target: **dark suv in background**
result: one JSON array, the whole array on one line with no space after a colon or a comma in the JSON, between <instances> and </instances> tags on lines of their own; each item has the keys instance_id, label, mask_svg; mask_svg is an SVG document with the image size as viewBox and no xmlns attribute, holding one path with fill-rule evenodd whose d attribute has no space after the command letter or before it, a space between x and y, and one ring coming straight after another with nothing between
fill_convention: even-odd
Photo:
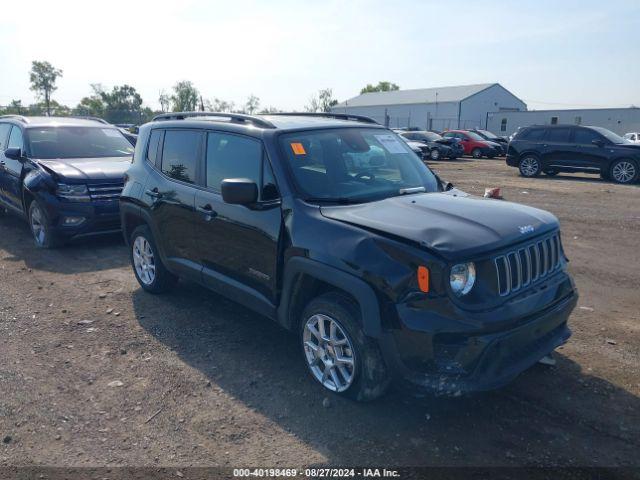
<instances>
[{"instance_id":1,"label":"dark suv in background","mask_svg":"<svg viewBox=\"0 0 640 480\"><path fill-rule=\"evenodd\" d=\"M426 144L430 148L429 155L429 159L436 161L442 158L453 160L464 155L464 149L459 141L453 138L445 138L438 134L430 131L402 131L398 134L409 140Z\"/></svg>"},{"instance_id":2,"label":"dark suv in background","mask_svg":"<svg viewBox=\"0 0 640 480\"><path fill-rule=\"evenodd\" d=\"M107 124L100 120L59 117L27 117L15 115L0 116L0 210L5 209L27 219L37 246L45 248L55 247L72 238L101 233L117 232L120 228L118 198L124 184L124 173L130 166L134 148L117 127Z\"/></svg>"},{"instance_id":3,"label":"dark suv in background","mask_svg":"<svg viewBox=\"0 0 640 480\"><path fill-rule=\"evenodd\" d=\"M255 116L193 112L161 115L141 128L133 162L120 200L123 232L129 247L132 270L143 289L154 294L172 289L179 276L193 280L264 315L297 334L302 356L312 377L326 389L361 401L381 396L392 379L403 380L431 392L458 395L466 391L492 389L504 384L565 342L571 334L566 322L578 298L567 269L557 219L548 212L510 202L471 197L439 179L397 135L367 118L332 114L290 114Z\"/></svg>"},{"instance_id":4,"label":"dark suv in background","mask_svg":"<svg viewBox=\"0 0 640 480\"><path fill-rule=\"evenodd\" d=\"M548 125L544 126L532 126L520 129L509 144L506 165L519 168L520 174L526 177L534 177L543 172L550 176L563 172L577 172L599 174L605 179L612 180L618 183L629 184L637 181L640 173L640 145L635 145L607 129L599 127L567 125Z\"/></svg>"}]
</instances>

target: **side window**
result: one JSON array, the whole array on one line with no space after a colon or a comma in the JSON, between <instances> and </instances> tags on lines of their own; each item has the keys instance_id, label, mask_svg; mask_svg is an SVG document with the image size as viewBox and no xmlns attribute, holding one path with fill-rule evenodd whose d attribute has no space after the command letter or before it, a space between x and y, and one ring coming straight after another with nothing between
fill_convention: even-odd
<instances>
[{"instance_id":1,"label":"side window","mask_svg":"<svg viewBox=\"0 0 640 480\"><path fill-rule=\"evenodd\" d=\"M574 120L574 121L576 125L581 125L582 123L582 117L580 116L576 116Z\"/></svg>"},{"instance_id":2,"label":"side window","mask_svg":"<svg viewBox=\"0 0 640 480\"><path fill-rule=\"evenodd\" d=\"M550 142L559 143L569 143L570 134L571 130L568 128L553 128L549 129L546 137L546 141Z\"/></svg>"},{"instance_id":3,"label":"side window","mask_svg":"<svg viewBox=\"0 0 640 480\"><path fill-rule=\"evenodd\" d=\"M262 182L261 186L260 199L263 201L270 201L275 200L279 198L279 194L273 173L269 162L266 156L267 155L263 155L262 170Z\"/></svg>"},{"instance_id":4,"label":"side window","mask_svg":"<svg viewBox=\"0 0 640 480\"><path fill-rule=\"evenodd\" d=\"M574 142L577 144L592 144L593 140L602 140L602 137L595 132L591 130L583 128L575 129L574 138Z\"/></svg>"},{"instance_id":5,"label":"side window","mask_svg":"<svg viewBox=\"0 0 640 480\"><path fill-rule=\"evenodd\" d=\"M218 132L209 132L207 138L206 169L206 186L219 193L222 180L232 178L247 178L260 185L260 174L262 159L262 145L260 141L248 137Z\"/></svg>"},{"instance_id":6,"label":"side window","mask_svg":"<svg viewBox=\"0 0 640 480\"><path fill-rule=\"evenodd\" d=\"M500 130L502 132L506 132L507 128L507 118L503 118L501 121L501 125Z\"/></svg>"},{"instance_id":7,"label":"side window","mask_svg":"<svg viewBox=\"0 0 640 480\"><path fill-rule=\"evenodd\" d=\"M0 124L0 148L3 152L6 147L8 135L11 128L11 124L2 123L4 124Z\"/></svg>"},{"instance_id":8,"label":"side window","mask_svg":"<svg viewBox=\"0 0 640 480\"><path fill-rule=\"evenodd\" d=\"M24 149L23 143L23 135L19 127L13 126L7 144L7 148L17 148Z\"/></svg>"},{"instance_id":9,"label":"side window","mask_svg":"<svg viewBox=\"0 0 640 480\"><path fill-rule=\"evenodd\" d=\"M551 125L555 125L558 124L558 118L557 116L553 116L552 118L551 116Z\"/></svg>"},{"instance_id":10,"label":"side window","mask_svg":"<svg viewBox=\"0 0 640 480\"><path fill-rule=\"evenodd\" d=\"M152 131L149 137L149 141L147 150L146 159L151 165L156 165L157 156L159 145L160 138L163 131L161 130L152 130Z\"/></svg>"},{"instance_id":11,"label":"side window","mask_svg":"<svg viewBox=\"0 0 640 480\"><path fill-rule=\"evenodd\" d=\"M167 130L165 133L162 158L162 171L168 176L177 180L189 183L194 183L196 179L196 175L198 155L201 133L196 131L182 130Z\"/></svg>"},{"instance_id":12,"label":"side window","mask_svg":"<svg viewBox=\"0 0 640 480\"><path fill-rule=\"evenodd\" d=\"M534 127L534 129L530 129L524 132L522 136L521 137L526 140L531 141L539 141L543 138L545 133L545 129L539 128L535 129Z\"/></svg>"}]
</instances>

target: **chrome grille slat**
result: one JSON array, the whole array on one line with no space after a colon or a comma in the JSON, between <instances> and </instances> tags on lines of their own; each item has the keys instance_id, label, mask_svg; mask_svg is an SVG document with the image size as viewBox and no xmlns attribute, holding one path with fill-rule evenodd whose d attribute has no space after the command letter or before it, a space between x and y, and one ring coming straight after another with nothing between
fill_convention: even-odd
<instances>
[{"instance_id":1,"label":"chrome grille slat","mask_svg":"<svg viewBox=\"0 0 640 480\"><path fill-rule=\"evenodd\" d=\"M115 184L106 184L88 185L88 189L90 197L94 200L118 200L124 187L124 183L117 183Z\"/></svg>"},{"instance_id":2,"label":"chrome grille slat","mask_svg":"<svg viewBox=\"0 0 640 480\"><path fill-rule=\"evenodd\" d=\"M497 278L498 292L501 297L517 291L553 273L561 264L562 251L558 233L551 236L505 253L494 258Z\"/></svg>"}]
</instances>

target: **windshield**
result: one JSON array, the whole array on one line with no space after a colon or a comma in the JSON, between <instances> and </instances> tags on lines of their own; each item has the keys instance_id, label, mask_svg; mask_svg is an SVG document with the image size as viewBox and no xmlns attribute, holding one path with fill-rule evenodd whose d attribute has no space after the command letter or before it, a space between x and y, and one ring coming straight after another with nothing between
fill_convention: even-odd
<instances>
[{"instance_id":1,"label":"windshield","mask_svg":"<svg viewBox=\"0 0 640 480\"><path fill-rule=\"evenodd\" d=\"M415 133L413 134L413 138L422 141L434 142L435 141L440 140L443 138L441 136L435 133L429 132L418 132L420 133Z\"/></svg>"},{"instance_id":2,"label":"windshield","mask_svg":"<svg viewBox=\"0 0 640 480\"><path fill-rule=\"evenodd\" d=\"M491 132L484 130L478 130L478 132L480 135L485 137L489 139L495 139L500 138Z\"/></svg>"},{"instance_id":3,"label":"windshield","mask_svg":"<svg viewBox=\"0 0 640 480\"><path fill-rule=\"evenodd\" d=\"M468 131L466 132L465 132L470 138L474 140L479 141L486 140L476 133L474 132Z\"/></svg>"},{"instance_id":4,"label":"windshield","mask_svg":"<svg viewBox=\"0 0 640 480\"><path fill-rule=\"evenodd\" d=\"M114 157L125 157L133 155L134 148L128 140L115 128L86 127L39 127L27 129L27 136L32 157L40 159L60 159Z\"/></svg>"},{"instance_id":5,"label":"windshield","mask_svg":"<svg viewBox=\"0 0 640 480\"><path fill-rule=\"evenodd\" d=\"M589 127L591 128L599 133L614 144L628 144L632 142L622 137L607 129L600 127Z\"/></svg>"},{"instance_id":6,"label":"windshield","mask_svg":"<svg viewBox=\"0 0 640 480\"><path fill-rule=\"evenodd\" d=\"M366 202L409 193L430 192L438 192L438 182L435 176L413 152L397 135L383 129L346 128L340 129L307 131L284 135L279 139L298 187L309 201Z\"/></svg>"}]
</instances>

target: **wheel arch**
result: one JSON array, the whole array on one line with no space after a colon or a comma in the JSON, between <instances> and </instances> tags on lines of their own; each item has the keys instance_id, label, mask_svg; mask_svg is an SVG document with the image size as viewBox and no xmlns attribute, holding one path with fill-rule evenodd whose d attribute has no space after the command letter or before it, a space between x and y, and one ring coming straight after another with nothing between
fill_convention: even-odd
<instances>
[{"instance_id":1,"label":"wheel arch","mask_svg":"<svg viewBox=\"0 0 640 480\"><path fill-rule=\"evenodd\" d=\"M307 303L313 298L328 291L336 291L344 294L352 299L358 306L360 310L360 316L359 320L365 334L372 337L379 337L381 333L381 318L378 300L372 288L364 281L352 275L320 262L302 257L294 257L286 263L283 284L283 292L277 314L277 320L281 325L290 330L294 328Z\"/></svg>"}]
</instances>

